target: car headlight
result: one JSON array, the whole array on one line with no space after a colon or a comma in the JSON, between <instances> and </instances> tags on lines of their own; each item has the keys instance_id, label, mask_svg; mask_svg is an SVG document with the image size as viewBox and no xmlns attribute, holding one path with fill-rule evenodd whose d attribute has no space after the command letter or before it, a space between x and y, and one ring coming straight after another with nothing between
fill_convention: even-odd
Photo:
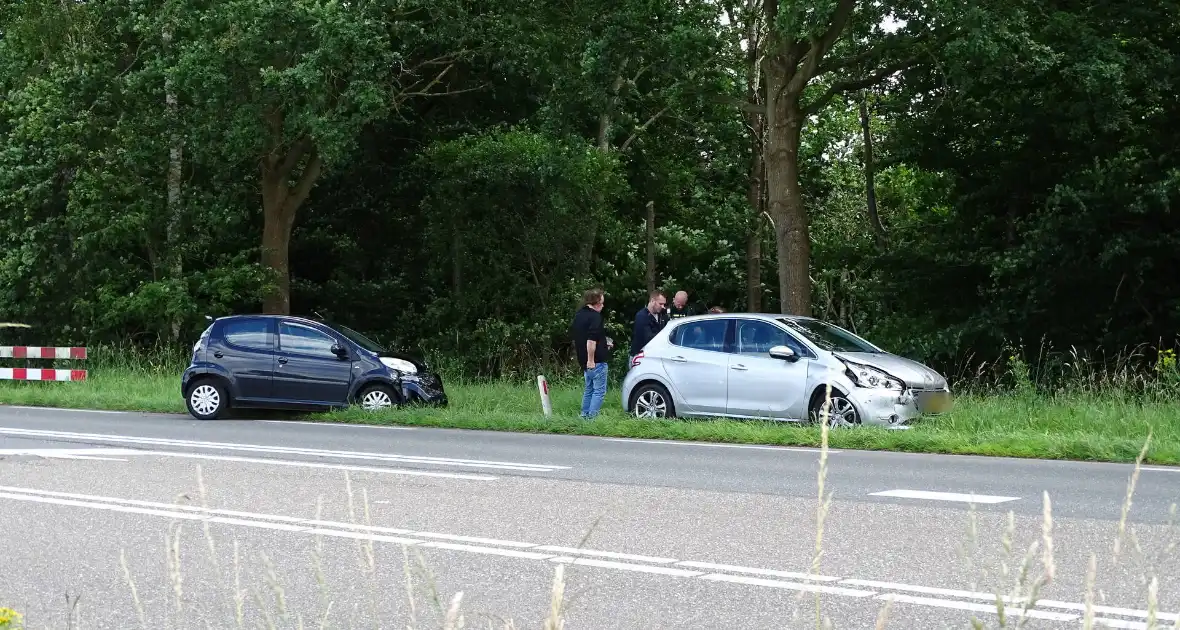
<instances>
[{"instance_id":1,"label":"car headlight","mask_svg":"<svg viewBox=\"0 0 1180 630\"><path fill-rule=\"evenodd\" d=\"M403 373L410 374L417 374L417 369L413 363L403 359L388 357L380 357L381 363L388 367Z\"/></svg>"},{"instance_id":2,"label":"car headlight","mask_svg":"<svg viewBox=\"0 0 1180 630\"><path fill-rule=\"evenodd\" d=\"M856 385L860 387L879 389L895 390L899 391L904 389L903 385L893 377L882 371L868 366L848 363L849 374Z\"/></svg>"}]
</instances>

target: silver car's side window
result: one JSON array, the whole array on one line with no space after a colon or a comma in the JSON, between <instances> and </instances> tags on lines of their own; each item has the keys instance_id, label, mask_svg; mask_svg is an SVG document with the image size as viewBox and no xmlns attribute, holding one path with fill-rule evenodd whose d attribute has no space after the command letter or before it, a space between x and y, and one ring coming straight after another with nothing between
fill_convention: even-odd
<instances>
[{"instance_id":1,"label":"silver car's side window","mask_svg":"<svg viewBox=\"0 0 1180 630\"><path fill-rule=\"evenodd\" d=\"M735 338L735 352L744 355L767 355L771 348L778 346L786 346L792 349L797 355L806 357L812 354L788 333L780 328L764 321L756 320L738 320Z\"/></svg>"},{"instance_id":2,"label":"silver car's side window","mask_svg":"<svg viewBox=\"0 0 1180 630\"><path fill-rule=\"evenodd\" d=\"M670 342L674 345L692 349L719 352L725 351L725 338L728 322L724 320L705 320L688 322L680 325L671 332Z\"/></svg>"}]
</instances>

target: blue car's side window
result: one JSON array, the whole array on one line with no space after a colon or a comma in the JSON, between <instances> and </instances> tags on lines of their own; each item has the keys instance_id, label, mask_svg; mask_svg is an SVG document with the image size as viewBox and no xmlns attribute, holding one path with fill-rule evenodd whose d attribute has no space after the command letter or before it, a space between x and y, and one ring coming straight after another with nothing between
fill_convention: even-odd
<instances>
[{"instance_id":1,"label":"blue car's side window","mask_svg":"<svg viewBox=\"0 0 1180 630\"><path fill-rule=\"evenodd\" d=\"M283 351L316 357L331 358L336 358L331 349L336 344L336 340L331 337L309 327L283 322L280 325L280 346Z\"/></svg>"},{"instance_id":2,"label":"blue car's side window","mask_svg":"<svg viewBox=\"0 0 1180 630\"><path fill-rule=\"evenodd\" d=\"M269 322L265 320L245 320L225 322L223 335L227 343L242 348L257 350L268 351L272 349L269 331Z\"/></svg>"}]
</instances>

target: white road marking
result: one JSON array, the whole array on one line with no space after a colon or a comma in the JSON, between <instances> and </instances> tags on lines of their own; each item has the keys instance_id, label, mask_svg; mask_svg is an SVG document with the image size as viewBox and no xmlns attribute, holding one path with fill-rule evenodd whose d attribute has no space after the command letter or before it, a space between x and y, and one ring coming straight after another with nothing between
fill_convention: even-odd
<instances>
[{"instance_id":1,"label":"white road marking","mask_svg":"<svg viewBox=\"0 0 1180 630\"><path fill-rule=\"evenodd\" d=\"M716 574L709 574L701 578L707 580L718 581L799 591L853 597L866 597L874 595L876 592L804 583L799 583L751 577Z\"/></svg>"},{"instance_id":2,"label":"white road marking","mask_svg":"<svg viewBox=\"0 0 1180 630\"><path fill-rule=\"evenodd\" d=\"M70 412L105 414L121 415L122 414L130 414L136 412L117 411L86 409L63 408L30 406L8 405L0 405L0 409L15 409L41 411Z\"/></svg>"},{"instance_id":3,"label":"white road marking","mask_svg":"<svg viewBox=\"0 0 1180 630\"><path fill-rule=\"evenodd\" d=\"M129 454L225 461L281 466L352 471L399 475L483 481L494 481L500 478L488 475L466 473L453 473L413 470L414 469L387 468L339 464L260 458L178 452L179 451L131 451Z\"/></svg>"},{"instance_id":4,"label":"white road marking","mask_svg":"<svg viewBox=\"0 0 1180 630\"><path fill-rule=\"evenodd\" d=\"M132 454L138 452L125 449L97 448L69 449L52 448L25 448L21 449L0 449L0 456L11 455L33 456L52 459L90 460L127 462L127 459L112 457L110 455L123 455Z\"/></svg>"},{"instance_id":5,"label":"white road marking","mask_svg":"<svg viewBox=\"0 0 1180 630\"><path fill-rule=\"evenodd\" d=\"M1013 497L927 491L900 489L871 493L870 496L874 496L921 499L943 501L988 504L996 504L1020 499L1017 497Z\"/></svg>"},{"instance_id":6,"label":"white road marking","mask_svg":"<svg viewBox=\"0 0 1180 630\"><path fill-rule=\"evenodd\" d=\"M668 576L860 598L873 596L905 604L997 614L995 603L961 601L962 598L993 599L991 594L849 578L845 579L729 565L667 559L603 551L537 545L529 543L320 520L109 497L76 494L35 489L0 486L0 499L84 508L173 519L213 523L300 534L362 540L522 559L654 574ZM1037 603L1040 608L1024 611L1017 602L1006 609L1006 614L1057 621L1077 621L1085 606L1078 603L1048 600ZM1095 605L1095 612L1107 615L1146 617L1147 611ZM675 566L615 561L573 556L574 552L583 555L665 561ZM1102 623L1115 628L1142 628L1145 623L1101 618ZM725 572L800 578L799 582L729 574ZM961 600L914 596L883 591L902 591L959 598ZM1175 621L1180 615L1160 612L1156 618ZM424 537L485 544L427 541ZM1056 608L1077 611L1072 613L1048 611L1042 608ZM820 580L839 581L839 585L813 583ZM550 553L549 550L566 550L571 553ZM689 568L714 571L706 574ZM870 590L846 588L858 585Z\"/></svg>"},{"instance_id":7,"label":"white road marking","mask_svg":"<svg viewBox=\"0 0 1180 630\"><path fill-rule=\"evenodd\" d=\"M618 560L629 560L657 564L666 564L676 562L676 559L645 556L613 552L589 550L585 549L556 546L538 546L537 550L553 552L576 556L585 555L606 558L612 558Z\"/></svg>"},{"instance_id":8,"label":"white road marking","mask_svg":"<svg viewBox=\"0 0 1180 630\"><path fill-rule=\"evenodd\" d=\"M127 459L99 456L95 455L154 456L251 463L266 465L353 471L386 474L483 481L496 481L498 477L480 474L435 472L410 469L388 468L260 458L167 451L96 448L92 449L0 449L0 455L26 455L50 458L114 461L127 462Z\"/></svg>"},{"instance_id":9,"label":"white road marking","mask_svg":"<svg viewBox=\"0 0 1180 630\"><path fill-rule=\"evenodd\" d=\"M1140 469L1141 471L1162 472L1174 472L1172 473L1180 472L1180 467L1157 467L1141 466Z\"/></svg>"},{"instance_id":10,"label":"white road marking","mask_svg":"<svg viewBox=\"0 0 1180 630\"><path fill-rule=\"evenodd\" d=\"M1124 630L1148 630L1148 625L1144 622L1139 622L1098 618L1094 618L1096 628L1107 628Z\"/></svg>"},{"instance_id":11,"label":"white road marking","mask_svg":"<svg viewBox=\"0 0 1180 630\"><path fill-rule=\"evenodd\" d=\"M472 545L438 542L430 542L417 545L420 547L425 547L449 550L509 557L533 560L546 560L551 558L553 554L543 554L518 550L502 549Z\"/></svg>"},{"instance_id":12,"label":"white road marking","mask_svg":"<svg viewBox=\"0 0 1180 630\"><path fill-rule=\"evenodd\" d=\"M675 564L679 566L704 569L710 571L733 572L801 580L824 582L840 581L842 578L784 571L754 568L694 561L682 561Z\"/></svg>"},{"instance_id":13,"label":"white road marking","mask_svg":"<svg viewBox=\"0 0 1180 630\"><path fill-rule=\"evenodd\" d=\"M1149 616L1149 611L1145 610L1099 605L1093 605L1093 611L1097 614L1105 614L1146 618ZM1085 608L1084 604L1051 600L1038 600L1038 606L1063 609L1084 612ZM1156 616L1158 620L1173 621L1180 621L1180 614L1156 612Z\"/></svg>"},{"instance_id":14,"label":"white road marking","mask_svg":"<svg viewBox=\"0 0 1180 630\"><path fill-rule=\"evenodd\" d=\"M757 450L790 451L817 453L822 451L818 448L794 447L769 446L765 445L725 444L720 443L676 441L668 440L658 440L623 438L600 438L606 441L683 446L691 446L721 448L731 448ZM842 451L829 449L827 453L838 453Z\"/></svg>"},{"instance_id":15,"label":"white road marking","mask_svg":"<svg viewBox=\"0 0 1180 630\"><path fill-rule=\"evenodd\" d=\"M888 593L877 596L876 599L934 607L995 614L997 610L995 605L920 597ZM1025 610L1018 608L1005 608L1005 615L1017 617L1025 617L1057 621L1073 621L1081 619L1080 615L1036 610Z\"/></svg>"},{"instance_id":16,"label":"white road marking","mask_svg":"<svg viewBox=\"0 0 1180 630\"><path fill-rule=\"evenodd\" d=\"M417 429L417 427L413 427L394 425L371 425L355 423L339 422L296 421L280 420L257 420L253 422L259 422L290 425L290 424L329 427L349 427L371 429L399 430L412 431Z\"/></svg>"},{"instance_id":17,"label":"white road marking","mask_svg":"<svg viewBox=\"0 0 1180 630\"><path fill-rule=\"evenodd\" d=\"M449 466L540 472L551 472L571 468L565 466L465 459L386 454L367 452L344 451L231 443L212 442L128 436L7 428L0 428L0 434L29 437L60 438L129 444L140 444L154 446L167 446L221 450L303 455L327 458L351 459Z\"/></svg>"},{"instance_id":18,"label":"white road marking","mask_svg":"<svg viewBox=\"0 0 1180 630\"><path fill-rule=\"evenodd\" d=\"M995 602L997 598L996 594L990 593L908 585L888 582L854 579L844 579L839 583L848 585L889 590L905 591L930 595L935 595L965 599L976 599ZM1002 600L1007 604L1022 604L1026 598L1013 598L1005 595Z\"/></svg>"},{"instance_id":19,"label":"white road marking","mask_svg":"<svg viewBox=\"0 0 1180 630\"><path fill-rule=\"evenodd\" d=\"M588 566L654 574L666 575L676 577L694 577L703 576L702 572L671 568L662 566L640 565L588 558L551 557L551 561L580 566Z\"/></svg>"}]
</instances>

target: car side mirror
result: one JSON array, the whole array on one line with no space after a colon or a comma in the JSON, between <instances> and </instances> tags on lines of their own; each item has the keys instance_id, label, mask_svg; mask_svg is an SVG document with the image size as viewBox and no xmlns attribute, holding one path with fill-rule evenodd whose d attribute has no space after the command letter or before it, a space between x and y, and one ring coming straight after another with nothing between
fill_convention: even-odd
<instances>
[{"instance_id":1,"label":"car side mirror","mask_svg":"<svg viewBox=\"0 0 1180 630\"><path fill-rule=\"evenodd\" d=\"M349 354L346 348L339 344L334 344L331 349L331 352L337 356L341 360L348 360Z\"/></svg>"},{"instance_id":2,"label":"car side mirror","mask_svg":"<svg viewBox=\"0 0 1180 630\"><path fill-rule=\"evenodd\" d=\"M771 358L793 362L799 359L797 354L788 346L775 346L768 351Z\"/></svg>"}]
</instances>

